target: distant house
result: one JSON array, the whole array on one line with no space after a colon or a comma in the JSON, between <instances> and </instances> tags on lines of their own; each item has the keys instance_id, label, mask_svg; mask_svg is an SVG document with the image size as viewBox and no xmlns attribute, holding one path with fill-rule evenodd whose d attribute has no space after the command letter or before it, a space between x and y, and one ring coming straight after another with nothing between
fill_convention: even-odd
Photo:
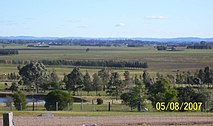
<instances>
[{"instance_id":1,"label":"distant house","mask_svg":"<svg viewBox=\"0 0 213 126\"><path fill-rule=\"evenodd\" d=\"M187 49L212 49L212 47L205 42L204 41L200 41L202 42L191 45L187 46Z\"/></svg>"},{"instance_id":2,"label":"distant house","mask_svg":"<svg viewBox=\"0 0 213 126\"><path fill-rule=\"evenodd\" d=\"M156 46L156 47L158 51L164 51L162 50L169 51L181 51L185 49L177 46L179 45L160 45Z\"/></svg>"},{"instance_id":3,"label":"distant house","mask_svg":"<svg viewBox=\"0 0 213 126\"><path fill-rule=\"evenodd\" d=\"M158 51L165 50L167 50L167 46L159 45L156 47Z\"/></svg>"},{"instance_id":4,"label":"distant house","mask_svg":"<svg viewBox=\"0 0 213 126\"><path fill-rule=\"evenodd\" d=\"M43 43L39 43L35 45L32 44L27 46L28 47L49 47L49 45L44 45Z\"/></svg>"}]
</instances>

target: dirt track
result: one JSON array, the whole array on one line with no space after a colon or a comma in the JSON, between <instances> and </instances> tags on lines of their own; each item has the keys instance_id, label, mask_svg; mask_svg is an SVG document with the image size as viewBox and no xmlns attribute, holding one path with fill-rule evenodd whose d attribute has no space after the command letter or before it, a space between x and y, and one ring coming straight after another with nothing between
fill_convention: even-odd
<instances>
[{"instance_id":1,"label":"dirt track","mask_svg":"<svg viewBox=\"0 0 213 126\"><path fill-rule=\"evenodd\" d=\"M169 117L151 116L103 116L97 117L77 116L70 116L68 117L49 117L51 118L43 117L14 117L14 120L15 126L81 126L84 124L95 124L98 126L107 126L134 125L140 125L144 124L151 125L166 125L185 124L213 124L213 117L200 117L186 116L188 117L180 116L177 117L173 116ZM1 119L0 123L1 125L2 123L2 119Z\"/></svg>"}]
</instances>

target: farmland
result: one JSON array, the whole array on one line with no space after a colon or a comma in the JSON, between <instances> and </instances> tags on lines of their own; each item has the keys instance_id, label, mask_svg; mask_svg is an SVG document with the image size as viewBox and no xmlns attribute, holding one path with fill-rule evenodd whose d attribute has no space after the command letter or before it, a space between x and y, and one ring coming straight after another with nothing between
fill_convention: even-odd
<instances>
[{"instance_id":1,"label":"farmland","mask_svg":"<svg viewBox=\"0 0 213 126\"><path fill-rule=\"evenodd\" d=\"M60 46L52 47L45 49L37 49L33 50L24 46L7 46L7 48L20 49L18 55L0 56L0 60L23 60L27 61L31 60L35 61L36 60L44 60L42 59L56 60L60 59L61 60L114 60L133 61L137 60L149 63L148 64L148 72L155 73L160 72L163 74L169 73L173 73L178 70L182 71L193 70L205 67L206 66L213 67L213 50L191 50L189 49L181 51L158 51L154 48L150 46L144 47L129 48L127 47L100 47L68 46ZM1 74L11 72L17 72L17 65L7 64L0 64ZM73 66L47 66L50 70L54 68L59 75L70 72ZM83 73L86 69L93 73L99 70L97 68L87 67L82 68ZM141 73L144 69L133 69L129 71L132 74L136 74ZM89 52L84 51L88 48L90 48ZM118 71L124 71L124 68L122 68Z\"/></svg>"},{"instance_id":2,"label":"farmland","mask_svg":"<svg viewBox=\"0 0 213 126\"><path fill-rule=\"evenodd\" d=\"M4 55L0 56L0 60L5 60L9 62L0 64L0 75L4 75L12 72L18 73L17 64L13 64L8 61L13 60L26 61L49 60L105 60L128 61L140 61L148 63L148 68L115 67L110 68L114 71L118 72L123 78L123 74L127 69L130 73L131 77L143 74L146 69L153 78L159 73L165 75L170 74L175 75L179 71L184 72L190 71L194 72L199 69L202 69L207 66L213 69L213 50L209 49L207 50L191 49L187 49L179 51L159 51L152 46L138 47L127 47L123 46L119 47L79 46L54 46L47 48L30 48L23 45L7 45L6 49L17 49L20 53L17 55ZM94 90L90 92L90 96L86 96L88 92L80 91L78 95L82 98L88 99L88 103L84 103L83 110L80 103L74 103L72 107L72 111L68 111L52 112L55 115L54 120L57 122L51 123L51 119L45 119L36 116L42 113L47 113L43 105L38 105L35 112L32 112L32 105L29 105L25 111L21 112L14 111L16 117L15 120L18 125L24 125L30 123L37 125L46 125L47 121L51 125L67 125L72 122L68 121L69 120L76 121L76 125L83 125L83 123L77 123L79 119L91 123L95 122L101 125L107 124L110 125L118 125L122 123L133 125L137 125L148 124L153 125L160 124L165 125L176 124L180 125L203 124L212 124L212 113L204 113L199 111L191 112L156 112L149 101L147 105L149 112L138 113L135 107L131 113L130 107L120 102L111 106L111 112L108 112L108 104L114 97L107 96L106 91L100 91L97 97ZM69 74L75 66L71 65L46 65L48 71L52 71L54 69L62 80L65 74ZM103 67L85 66L81 66L80 70L84 75L87 70L90 75L98 72ZM91 104L91 99L96 99L99 97L104 100L104 104L101 105ZM6 81L2 81L0 88L3 89L8 88L11 83L10 81L7 86L5 84ZM11 110L10 107L6 107L3 105L0 110L3 112ZM43 120L42 124L37 124L38 120ZM83 116L89 116L86 120ZM96 116L101 116L97 120ZM156 118L153 123L152 118ZM103 120L112 120L107 122ZM88 52L85 50L89 48ZM74 115L76 117L71 119ZM15 108L11 109L15 111ZM114 118L115 115L118 118ZM67 122L65 123L59 123L61 122Z\"/></svg>"}]
</instances>

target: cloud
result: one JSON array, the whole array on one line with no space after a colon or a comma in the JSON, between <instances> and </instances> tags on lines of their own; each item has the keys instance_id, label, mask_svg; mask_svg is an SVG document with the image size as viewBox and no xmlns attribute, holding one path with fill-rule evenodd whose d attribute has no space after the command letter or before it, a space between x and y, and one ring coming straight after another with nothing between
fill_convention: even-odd
<instances>
[{"instance_id":1,"label":"cloud","mask_svg":"<svg viewBox=\"0 0 213 126\"><path fill-rule=\"evenodd\" d=\"M168 17L162 16L146 16L143 18L151 20L154 19L158 19L156 20L161 19L166 19Z\"/></svg>"},{"instance_id":2,"label":"cloud","mask_svg":"<svg viewBox=\"0 0 213 126\"><path fill-rule=\"evenodd\" d=\"M116 26L114 27L122 27L126 25L123 23L119 23L114 25Z\"/></svg>"}]
</instances>

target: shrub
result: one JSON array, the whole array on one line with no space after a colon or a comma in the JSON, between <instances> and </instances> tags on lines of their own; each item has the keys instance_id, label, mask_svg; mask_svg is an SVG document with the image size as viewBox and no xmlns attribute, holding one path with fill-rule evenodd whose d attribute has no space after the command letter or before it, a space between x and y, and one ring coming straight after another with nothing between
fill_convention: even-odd
<instances>
[{"instance_id":1,"label":"shrub","mask_svg":"<svg viewBox=\"0 0 213 126\"><path fill-rule=\"evenodd\" d=\"M20 111L21 110L27 109L26 108L26 103L27 105L26 98L25 94L19 91L20 92L15 93L13 98L14 104L16 109Z\"/></svg>"},{"instance_id":2,"label":"shrub","mask_svg":"<svg viewBox=\"0 0 213 126\"><path fill-rule=\"evenodd\" d=\"M58 110L62 110L66 108L69 102L70 106L72 103L72 99L70 95L68 95L70 94L59 90L54 90L56 91L49 92L46 97L45 100L45 108L49 111L56 110L56 102L58 102Z\"/></svg>"},{"instance_id":3,"label":"shrub","mask_svg":"<svg viewBox=\"0 0 213 126\"><path fill-rule=\"evenodd\" d=\"M97 105L99 105L103 104L103 99L99 98L97 98Z\"/></svg>"}]
</instances>

